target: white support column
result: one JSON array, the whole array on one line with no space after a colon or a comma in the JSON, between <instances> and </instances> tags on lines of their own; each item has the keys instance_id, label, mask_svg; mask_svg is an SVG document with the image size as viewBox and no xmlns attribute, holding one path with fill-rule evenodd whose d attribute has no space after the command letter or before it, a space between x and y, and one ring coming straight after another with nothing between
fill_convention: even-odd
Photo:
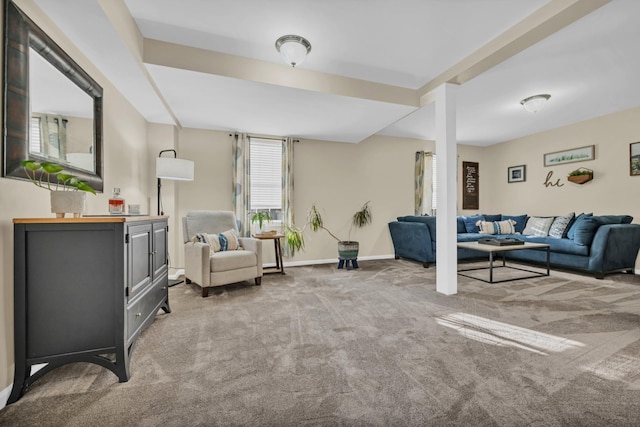
<instances>
[{"instance_id":1,"label":"white support column","mask_svg":"<svg viewBox=\"0 0 640 427\"><path fill-rule=\"evenodd\" d=\"M457 159L456 118L456 96L458 85L446 83L438 87L433 91L435 98L435 106L437 179L437 230L436 283L436 291L448 295L457 294L457 236L456 213L457 196L456 181Z\"/></svg>"}]
</instances>

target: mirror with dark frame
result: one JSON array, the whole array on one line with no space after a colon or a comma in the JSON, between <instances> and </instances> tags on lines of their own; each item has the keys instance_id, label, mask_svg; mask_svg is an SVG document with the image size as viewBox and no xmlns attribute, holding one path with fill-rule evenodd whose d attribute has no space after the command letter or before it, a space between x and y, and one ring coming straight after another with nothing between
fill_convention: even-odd
<instances>
[{"instance_id":1,"label":"mirror with dark frame","mask_svg":"<svg viewBox=\"0 0 640 427\"><path fill-rule=\"evenodd\" d=\"M2 177L28 179L20 163L25 160L47 161L57 163L70 173L85 181L99 192L103 192L102 123L102 88L27 16L11 1L6 0L4 10L4 119Z\"/></svg>"}]
</instances>

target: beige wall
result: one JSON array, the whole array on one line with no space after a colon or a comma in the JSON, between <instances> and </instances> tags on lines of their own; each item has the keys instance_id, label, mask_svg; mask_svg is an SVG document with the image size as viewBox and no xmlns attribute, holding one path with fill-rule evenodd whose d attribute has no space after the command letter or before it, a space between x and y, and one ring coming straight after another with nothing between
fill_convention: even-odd
<instances>
[{"instance_id":1,"label":"beige wall","mask_svg":"<svg viewBox=\"0 0 640 427\"><path fill-rule=\"evenodd\" d=\"M640 108L636 108L489 147L485 151L488 167L486 167L489 189L488 205L495 207L495 212L546 216L553 215L563 215L569 213L593 212L597 214L627 214L634 217L634 223L640 223L640 176L630 176L629 156L631 143L640 141ZM548 167L543 167L543 154L595 144L595 160ZM566 181L568 173L580 167L594 170L594 180L581 185ZM507 184L507 167L526 164L526 182ZM554 173L551 182L556 183L559 178L561 186L544 186L549 171ZM640 256L636 263L636 271L640 270Z\"/></svg>"},{"instance_id":2,"label":"beige wall","mask_svg":"<svg viewBox=\"0 0 640 427\"><path fill-rule=\"evenodd\" d=\"M294 211L296 224L303 227L307 211L314 201L321 208L327 227L340 237L346 239L352 215L367 201L371 201L374 219L372 224L364 229L353 231L352 238L361 242L361 257L392 256L393 248L386 224L398 216L414 213L414 152L420 150L433 151L434 142L381 136L374 136L358 144L349 144L325 141L302 140L294 145ZM182 129L180 133L180 157L195 161L195 181L178 183L180 203L176 213L180 218L190 209L232 209L231 195L232 188L231 143L228 132ZM336 260L336 242L325 233L314 233L308 232L306 249L286 262ZM463 161L478 161L483 169L483 149L476 147L458 146L459 164ZM178 268L184 265L183 251L178 249L177 261L174 265ZM265 246L266 262L272 261L272 249ZM485 207L487 194L481 190L480 208ZM461 186L458 186L458 203L461 207Z\"/></svg>"},{"instance_id":3,"label":"beige wall","mask_svg":"<svg viewBox=\"0 0 640 427\"><path fill-rule=\"evenodd\" d=\"M634 222L640 222L640 200L639 195L640 177L629 175L629 143L640 141L640 108L625 111L485 148L488 168L485 168L488 186L482 187L488 190L488 205L495 207L495 211L513 214L526 213L530 215L560 215L572 212L593 212L597 214L628 214L634 216ZM543 154L587 145L595 145L595 160L548 167L543 167ZM567 173L581 167L594 170L594 180L580 186L567 181ZM526 182L507 184L507 167L526 164ZM561 187L544 187L545 178L552 170L554 183L560 178Z\"/></svg>"},{"instance_id":4,"label":"beige wall","mask_svg":"<svg viewBox=\"0 0 640 427\"><path fill-rule=\"evenodd\" d=\"M108 213L108 201L113 187L120 187L126 202L148 204L148 152L146 142L146 122L139 114L86 58L68 41L31 0L18 1L19 6L104 88L104 164L105 194L87 195L87 213L92 214ZM51 217L48 191L34 187L31 183L12 179L0 178L0 257L1 261L0 286L0 304L2 308L0 318L0 392L13 382L13 234L12 218L17 217Z\"/></svg>"}]
</instances>

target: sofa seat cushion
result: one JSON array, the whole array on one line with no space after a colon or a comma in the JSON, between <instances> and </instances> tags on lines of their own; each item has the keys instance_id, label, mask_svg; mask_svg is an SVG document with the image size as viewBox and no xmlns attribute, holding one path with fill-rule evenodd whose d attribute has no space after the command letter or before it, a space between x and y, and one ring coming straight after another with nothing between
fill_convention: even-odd
<instances>
[{"instance_id":1,"label":"sofa seat cushion","mask_svg":"<svg viewBox=\"0 0 640 427\"><path fill-rule=\"evenodd\" d=\"M211 272L219 272L257 266L257 257L254 252L246 250L236 250L234 251L226 251L213 253L210 258L210 266Z\"/></svg>"},{"instance_id":2,"label":"sofa seat cushion","mask_svg":"<svg viewBox=\"0 0 640 427\"><path fill-rule=\"evenodd\" d=\"M511 237L520 239L526 242L550 244L550 251L556 253L562 253L576 255L589 256L589 251L590 247L578 244L571 239L565 238L560 238L526 235L512 235L508 237Z\"/></svg>"},{"instance_id":3,"label":"sofa seat cushion","mask_svg":"<svg viewBox=\"0 0 640 427\"><path fill-rule=\"evenodd\" d=\"M470 242L477 241L481 238L487 238L487 234L473 233L458 233L457 236L457 241L460 242Z\"/></svg>"},{"instance_id":4,"label":"sofa seat cushion","mask_svg":"<svg viewBox=\"0 0 640 427\"><path fill-rule=\"evenodd\" d=\"M520 235L521 234L500 235L498 238L513 238L522 240L526 242L550 244L550 252L571 254L572 255L576 255L589 256L589 247L577 244L573 240L565 238L559 239L546 236ZM457 236L457 242L470 242L477 241L481 238L487 238L487 235L476 233L459 233Z\"/></svg>"}]
</instances>

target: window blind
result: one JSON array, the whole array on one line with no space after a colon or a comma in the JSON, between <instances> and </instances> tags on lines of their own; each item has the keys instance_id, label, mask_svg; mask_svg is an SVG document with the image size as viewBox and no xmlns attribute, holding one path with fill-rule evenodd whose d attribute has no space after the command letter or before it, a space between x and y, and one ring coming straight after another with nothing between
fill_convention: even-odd
<instances>
[{"instance_id":1,"label":"window blind","mask_svg":"<svg viewBox=\"0 0 640 427\"><path fill-rule=\"evenodd\" d=\"M30 132L29 147L29 151L33 153L41 153L42 151L41 147L40 128L40 117L32 117L31 120Z\"/></svg>"},{"instance_id":2,"label":"window blind","mask_svg":"<svg viewBox=\"0 0 640 427\"><path fill-rule=\"evenodd\" d=\"M250 138L250 172L251 210L281 209L282 205L282 142L277 140Z\"/></svg>"}]
</instances>

